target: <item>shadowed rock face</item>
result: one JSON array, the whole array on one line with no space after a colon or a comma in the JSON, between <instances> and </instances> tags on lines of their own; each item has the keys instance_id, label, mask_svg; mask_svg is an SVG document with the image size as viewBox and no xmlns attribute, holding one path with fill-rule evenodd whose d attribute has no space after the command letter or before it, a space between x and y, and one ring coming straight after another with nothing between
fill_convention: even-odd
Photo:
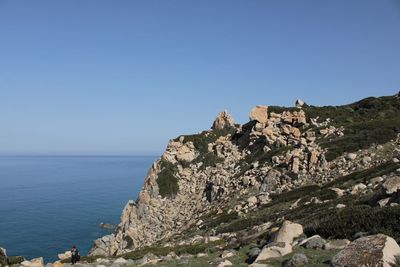
<instances>
[{"instance_id":1,"label":"shadowed rock face","mask_svg":"<svg viewBox=\"0 0 400 267\"><path fill-rule=\"evenodd\" d=\"M394 263L396 255L400 255L400 248L394 239L388 236L381 234L370 236L361 238L356 240L350 244L343 250L338 253L332 260L332 265L336 267L356 267L363 266L386 267L390 267Z\"/></svg>"},{"instance_id":2,"label":"shadowed rock face","mask_svg":"<svg viewBox=\"0 0 400 267\"><path fill-rule=\"evenodd\" d=\"M0 266L4 266L7 265L7 258L6 251L5 249L0 247Z\"/></svg>"}]
</instances>

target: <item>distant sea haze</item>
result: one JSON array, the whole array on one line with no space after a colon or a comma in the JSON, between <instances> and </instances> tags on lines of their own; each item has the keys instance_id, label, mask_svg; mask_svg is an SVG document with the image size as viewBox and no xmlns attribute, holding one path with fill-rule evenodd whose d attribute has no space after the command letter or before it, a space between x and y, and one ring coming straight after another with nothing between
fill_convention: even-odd
<instances>
[{"instance_id":1,"label":"distant sea haze","mask_svg":"<svg viewBox=\"0 0 400 267\"><path fill-rule=\"evenodd\" d=\"M148 170L156 158L155 156L0 156L0 247L6 248L9 255L22 255L29 259L43 256L46 262L57 260L57 254L69 250L72 245L76 245L82 254L86 254L92 245L93 240L110 232L99 227L100 222L118 224L123 207L129 199L136 199Z\"/></svg>"}]
</instances>

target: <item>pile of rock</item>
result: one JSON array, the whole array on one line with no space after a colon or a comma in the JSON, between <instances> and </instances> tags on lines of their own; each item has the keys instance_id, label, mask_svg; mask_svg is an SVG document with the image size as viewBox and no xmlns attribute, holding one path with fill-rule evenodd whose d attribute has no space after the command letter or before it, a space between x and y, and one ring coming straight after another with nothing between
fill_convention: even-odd
<instances>
[{"instance_id":1,"label":"pile of rock","mask_svg":"<svg viewBox=\"0 0 400 267\"><path fill-rule=\"evenodd\" d=\"M220 130L224 129L235 128L235 122L233 118L228 112L227 110L224 111L219 113L212 126L212 129L215 130Z\"/></svg>"}]
</instances>

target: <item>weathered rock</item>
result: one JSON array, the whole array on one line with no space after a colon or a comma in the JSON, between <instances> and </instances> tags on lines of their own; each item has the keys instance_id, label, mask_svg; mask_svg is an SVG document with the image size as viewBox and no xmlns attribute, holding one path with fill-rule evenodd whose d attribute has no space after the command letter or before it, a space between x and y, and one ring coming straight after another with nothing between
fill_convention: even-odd
<instances>
[{"instance_id":1,"label":"weathered rock","mask_svg":"<svg viewBox=\"0 0 400 267\"><path fill-rule=\"evenodd\" d=\"M292 243L294 239L302 235L303 233L303 229L302 225L288 221L284 221L284 222L279 230L275 235L273 238L273 242L283 242L288 244Z\"/></svg>"},{"instance_id":2,"label":"weathered rock","mask_svg":"<svg viewBox=\"0 0 400 267\"><path fill-rule=\"evenodd\" d=\"M268 106L255 106L251 111L249 117L250 121L257 121L261 123L266 123L268 120Z\"/></svg>"},{"instance_id":3,"label":"weathered rock","mask_svg":"<svg viewBox=\"0 0 400 267\"><path fill-rule=\"evenodd\" d=\"M235 122L232 116L225 110L225 111L219 113L212 126L212 129L215 130L220 130L224 129L233 128L235 127Z\"/></svg>"},{"instance_id":4,"label":"weathered rock","mask_svg":"<svg viewBox=\"0 0 400 267\"><path fill-rule=\"evenodd\" d=\"M70 252L72 251L67 251L61 254L58 254L58 258L61 260L65 260L69 258L71 258L72 253Z\"/></svg>"},{"instance_id":5,"label":"weathered rock","mask_svg":"<svg viewBox=\"0 0 400 267\"><path fill-rule=\"evenodd\" d=\"M53 267L64 267L65 264L59 261L57 261L53 263ZM96 266L99 267L99 265Z\"/></svg>"},{"instance_id":6,"label":"weathered rock","mask_svg":"<svg viewBox=\"0 0 400 267\"><path fill-rule=\"evenodd\" d=\"M309 249L315 249L317 248L322 249L326 243L326 241L318 235L315 235L302 241L299 245Z\"/></svg>"},{"instance_id":7,"label":"weathered rock","mask_svg":"<svg viewBox=\"0 0 400 267\"><path fill-rule=\"evenodd\" d=\"M224 261L218 264L218 267L232 266L233 264L228 260L224 260Z\"/></svg>"},{"instance_id":8,"label":"weathered rock","mask_svg":"<svg viewBox=\"0 0 400 267\"><path fill-rule=\"evenodd\" d=\"M303 100L299 99L297 99L295 105L297 108L300 108L304 106L305 102Z\"/></svg>"},{"instance_id":9,"label":"weathered rock","mask_svg":"<svg viewBox=\"0 0 400 267\"><path fill-rule=\"evenodd\" d=\"M258 201L257 197L253 196L252 196L248 198L247 201L248 204L251 208L251 206L255 206L256 205Z\"/></svg>"},{"instance_id":10,"label":"weathered rock","mask_svg":"<svg viewBox=\"0 0 400 267\"><path fill-rule=\"evenodd\" d=\"M270 244L269 244L263 248L258 256L255 261L256 262L263 261L269 259L275 258L279 258L288 254L292 252L292 247L289 243L279 242L274 242Z\"/></svg>"},{"instance_id":11,"label":"weathered rock","mask_svg":"<svg viewBox=\"0 0 400 267\"><path fill-rule=\"evenodd\" d=\"M363 237L354 241L348 245L341 251L333 257L332 262L333 267L354 267L365 266L386 267L390 267L395 261L395 256L400 255L400 248L394 239L388 236L381 234L376 235Z\"/></svg>"},{"instance_id":12,"label":"weathered rock","mask_svg":"<svg viewBox=\"0 0 400 267\"><path fill-rule=\"evenodd\" d=\"M382 186L386 194L392 194L400 190L400 176L393 176L395 177L390 177L384 182Z\"/></svg>"},{"instance_id":13,"label":"weathered rock","mask_svg":"<svg viewBox=\"0 0 400 267\"><path fill-rule=\"evenodd\" d=\"M350 160L355 160L357 158L357 154L353 153L348 153L350 154L347 154L346 158Z\"/></svg>"},{"instance_id":14,"label":"weathered rock","mask_svg":"<svg viewBox=\"0 0 400 267\"><path fill-rule=\"evenodd\" d=\"M334 240L331 240L327 242L324 246L324 249L327 250L340 250L345 248L351 242L347 239L338 239Z\"/></svg>"},{"instance_id":15,"label":"weathered rock","mask_svg":"<svg viewBox=\"0 0 400 267\"><path fill-rule=\"evenodd\" d=\"M301 253L296 253L298 254L294 254L291 259L284 264L284 267L294 267L303 266L308 263L308 260L307 256Z\"/></svg>"},{"instance_id":16,"label":"weathered rock","mask_svg":"<svg viewBox=\"0 0 400 267\"><path fill-rule=\"evenodd\" d=\"M235 256L235 255L234 251L228 250L226 250L222 252L221 257L223 259L229 258Z\"/></svg>"},{"instance_id":17,"label":"weathered rock","mask_svg":"<svg viewBox=\"0 0 400 267\"><path fill-rule=\"evenodd\" d=\"M254 259L260 254L261 250L260 248L256 247L253 248L249 251L247 255L252 259Z\"/></svg>"},{"instance_id":18,"label":"weathered rock","mask_svg":"<svg viewBox=\"0 0 400 267\"><path fill-rule=\"evenodd\" d=\"M126 264L127 262L127 260L123 258L119 258L115 260L114 263L119 264Z\"/></svg>"}]
</instances>

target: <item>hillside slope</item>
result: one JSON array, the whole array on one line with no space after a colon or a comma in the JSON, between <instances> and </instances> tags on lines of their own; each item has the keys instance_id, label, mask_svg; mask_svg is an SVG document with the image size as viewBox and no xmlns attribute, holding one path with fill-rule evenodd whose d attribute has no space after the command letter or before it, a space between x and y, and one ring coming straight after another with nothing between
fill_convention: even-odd
<instances>
[{"instance_id":1,"label":"hillside slope","mask_svg":"<svg viewBox=\"0 0 400 267\"><path fill-rule=\"evenodd\" d=\"M97 240L89 255L97 257L112 257L120 255L130 258L150 252L159 256L180 250L187 252L195 244L209 242L195 252L201 252L212 247L239 249L238 255L246 249L263 248L285 221L289 220L302 225L305 236L319 235L323 239L347 239L352 240L361 235L385 234L400 242L400 227L398 223L400 216L400 193L399 162L400 102L399 95L376 98L370 97L349 105L321 107L305 105L293 108L257 106L250 113L249 122L239 126L227 112L220 112L211 129L195 135L182 135L171 141L161 158L154 163L150 170L137 200L128 202L123 211L120 223L115 233ZM247 262L256 259L251 257L247 255ZM321 258L333 256L328 253Z\"/></svg>"}]
</instances>

